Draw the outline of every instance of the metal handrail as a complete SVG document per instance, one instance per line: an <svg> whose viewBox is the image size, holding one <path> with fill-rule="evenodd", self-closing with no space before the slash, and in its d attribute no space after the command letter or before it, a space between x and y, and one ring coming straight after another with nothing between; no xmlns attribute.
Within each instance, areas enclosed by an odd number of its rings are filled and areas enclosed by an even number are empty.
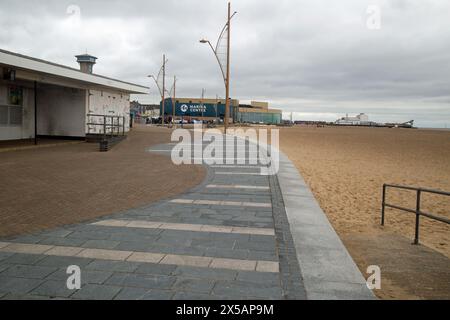
<svg viewBox="0 0 450 320"><path fill-rule="evenodd" d="M115 134L117 130L117 136L121 134L121 128L122 130L122 135L125 135L125 117L123 116L108 115L96 114L87 114L88 120L87 125L99 126L103 127L103 135L104 139L106 139L107 131L107 129L111 129L109 130L109 134L112 138ZM90 121L91 117L99 117L103 119L103 123L98 123L92 122ZM90 133L90 127L88 127L88 133ZM116 131L115 129L116 127L117 129ZM106 120L108 119L109 121Z"/></svg>
<svg viewBox="0 0 450 320"><path fill-rule="evenodd" d="M398 185L392 184L383 184L382 197L382 204L381 223L384 227L385 217L385 207L387 207L395 209L412 213L416 214L414 244L419 244L419 228L420 216L422 216L445 223L450 224L450 219L443 217L434 215L430 213L425 212L420 209L421 200L421 196L422 192L427 193L437 194L441 195L450 196L450 192L426 188L415 187ZM386 191L388 187L407 190L416 191L416 206L415 210L413 209L403 207L396 205L386 203Z"/></svg>

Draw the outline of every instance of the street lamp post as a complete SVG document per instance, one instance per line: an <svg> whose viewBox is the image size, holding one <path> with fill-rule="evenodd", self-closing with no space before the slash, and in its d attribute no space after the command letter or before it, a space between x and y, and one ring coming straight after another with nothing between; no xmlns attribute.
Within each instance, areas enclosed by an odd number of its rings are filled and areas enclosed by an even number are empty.
<svg viewBox="0 0 450 320"><path fill-rule="evenodd" d="M162 100L162 125L164 126L165 123L164 122L165 114L164 116L165 102L165 76L165 67L168 60L165 57L165 53L163 56L163 63L161 68L160 69L156 78L152 75L148 75L148 77L153 78L158 89ZM158 82L159 77L161 73L162 72L163 79L162 88L160 86Z"/></svg>
<svg viewBox="0 0 450 320"><path fill-rule="evenodd" d="M206 89L202 88L201 101L200 107L201 111L201 120L202 130L203 128L203 122L204 114L203 110L204 106L204 98L205 90Z"/></svg>
<svg viewBox="0 0 450 320"><path fill-rule="evenodd" d="M216 117L215 122L216 125L218 122L217 116L218 116L217 112L218 106L218 95L216 94L215 109L215 119Z"/></svg>
<svg viewBox="0 0 450 320"><path fill-rule="evenodd" d="M231 5L232 4L228 3L228 16L227 21L219 36L215 49L212 45L209 40L205 39L201 39L199 43L207 43L212 50L219 64L222 74L224 80L226 95L225 114L224 125L224 129L225 133L227 132L229 117L229 113L230 103L229 99L230 69L230 44L231 24L230 22L232 18L237 12L234 12L231 16ZM220 59L218 51L219 46L226 33L226 46L227 50L226 55L226 70L224 70L223 62Z"/></svg>
<svg viewBox="0 0 450 320"><path fill-rule="evenodd" d="M175 113L176 103L176 76L174 76L173 89L172 109L172 125L176 124L175 123L175 119L176 111Z"/></svg>
<svg viewBox="0 0 450 320"><path fill-rule="evenodd" d="M162 68L163 74L163 78L162 98L162 126L166 125L165 124L165 63L166 65L165 53L163 56L163 64Z"/></svg>

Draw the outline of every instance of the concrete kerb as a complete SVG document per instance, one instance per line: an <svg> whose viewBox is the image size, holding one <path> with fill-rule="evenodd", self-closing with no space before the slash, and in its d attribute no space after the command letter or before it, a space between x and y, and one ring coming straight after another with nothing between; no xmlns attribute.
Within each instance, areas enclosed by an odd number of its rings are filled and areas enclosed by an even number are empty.
<svg viewBox="0 0 450 320"><path fill-rule="evenodd" d="M298 171L286 155L280 152L280 165L278 178L289 222L308 299L346 300L351 299L366 300L376 299L373 293L367 286L364 278L347 250L323 212Z"/></svg>

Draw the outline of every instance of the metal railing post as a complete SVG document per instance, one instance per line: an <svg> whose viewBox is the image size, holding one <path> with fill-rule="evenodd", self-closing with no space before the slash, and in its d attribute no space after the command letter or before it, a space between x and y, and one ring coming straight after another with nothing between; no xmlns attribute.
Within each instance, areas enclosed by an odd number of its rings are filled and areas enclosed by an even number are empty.
<svg viewBox="0 0 450 320"><path fill-rule="evenodd" d="M386 184L383 184L382 195L382 204L381 221L381 225L384 226L385 214L385 204L386 188Z"/></svg>
<svg viewBox="0 0 450 320"><path fill-rule="evenodd" d="M106 139L106 116L104 116L103 119L103 131L104 139Z"/></svg>
<svg viewBox="0 0 450 320"><path fill-rule="evenodd" d="M415 234L414 243L415 245L419 244L419 232L420 214L420 208L421 194L421 190L419 189L417 190L416 207L416 213L415 230Z"/></svg>
<svg viewBox="0 0 450 320"><path fill-rule="evenodd" d="M420 220L421 216L427 217L427 218L445 223L450 225L450 219L442 216L438 216L421 210L421 197L422 193L429 193L442 195L446 196L450 196L450 192L440 190L436 190L427 188L421 188L406 186L390 184L383 184L382 207L382 211L381 224L384 225L384 221L385 209L386 207L408 212L416 214L415 227L415 233L413 242L414 246L419 244L420 227ZM403 207L386 202L386 187L396 188L406 190L412 190L416 191L416 208L414 209Z"/></svg>

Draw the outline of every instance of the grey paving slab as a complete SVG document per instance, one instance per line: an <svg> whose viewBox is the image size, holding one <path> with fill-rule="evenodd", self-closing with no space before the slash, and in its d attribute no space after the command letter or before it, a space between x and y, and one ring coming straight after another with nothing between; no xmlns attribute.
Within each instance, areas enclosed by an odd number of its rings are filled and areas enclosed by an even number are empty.
<svg viewBox="0 0 450 320"><path fill-rule="evenodd" d="M176 278L171 276L161 275L144 275L140 274L118 273L114 273L106 282L106 284L118 286L135 287L154 289L170 289L176 280Z"/></svg>
<svg viewBox="0 0 450 320"><path fill-rule="evenodd" d="M40 242L43 238L42 236L34 235L25 235L27 236L22 236L13 238L8 240L10 242L17 242L31 244L35 244Z"/></svg>
<svg viewBox="0 0 450 320"><path fill-rule="evenodd" d="M173 276L180 276L186 278L208 279L213 280L234 280L237 275L237 271L226 269L214 269L198 267L182 266L178 266L173 272Z"/></svg>
<svg viewBox="0 0 450 320"><path fill-rule="evenodd" d="M88 270L84 268L80 268L81 274L80 273L81 279L81 284L101 284L105 282L113 273L113 272L108 271ZM65 284L69 276L67 273L67 268L61 268L46 277L46 280L53 280L58 281Z"/></svg>
<svg viewBox="0 0 450 320"><path fill-rule="evenodd" d="M279 285L264 284L252 282L236 281L217 281L213 289L213 294L224 296L230 296L237 295L247 297L255 297L269 299L282 299L282 291Z"/></svg>
<svg viewBox="0 0 450 320"><path fill-rule="evenodd" d="M1 263L0 266L0 275L1 277L1 273L7 269L12 265L10 264Z"/></svg>
<svg viewBox="0 0 450 320"><path fill-rule="evenodd" d="M175 294L175 292L174 291L166 290L160 290L152 289L148 291L139 299L142 300L168 300L172 299Z"/></svg>
<svg viewBox="0 0 450 320"><path fill-rule="evenodd" d="M141 264L141 263L125 261L119 261L99 260L94 260L84 267L88 270L98 270L102 271L121 272L134 272Z"/></svg>
<svg viewBox="0 0 450 320"><path fill-rule="evenodd" d="M250 271L239 271L237 275L236 280L244 282L248 282L264 284L275 286L280 285L280 277L278 273L265 273Z"/></svg>
<svg viewBox="0 0 450 320"><path fill-rule="evenodd" d="M6 263L7 264L12 264L29 265L33 265L46 257L43 255L29 254L15 253L11 253L11 255L1 261L2 264Z"/></svg>
<svg viewBox="0 0 450 320"><path fill-rule="evenodd" d="M46 297L50 299L56 297L67 298L76 292L74 290L70 290L67 288L66 281L51 280L47 280L40 285L32 291L31 290L31 294Z"/></svg>
<svg viewBox="0 0 450 320"><path fill-rule="evenodd" d="M49 231L46 231L39 234L40 236L49 237L65 237L73 232L73 231L67 229L61 228L62 229L57 229Z"/></svg>
<svg viewBox="0 0 450 320"><path fill-rule="evenodd" d="M159 244L154 244L149 251L152 252L156 253L171 254L190 255L197 256L204 256L206 251L206 248L202 247L184 246L178 246L165 243L157 243Z"/></svg>
<svg viewBox="0 0 450 320"><path fill-rule="evenodd" d="M145 294L149 291L149 289L143 288L128 287L124 287L114 298L114 300L139 300L143 298Z"/></svg>
<svg viewBox="0 0 450 320"><path fill-rule="evenodd" d="M173 290L178 291L184 291L200 293L210 293L216 281L212 280L202 279L193 279L189 278L177 277L177 279L172 288Z"/></svg>
<svg viewBox="0 0 450 320"><path fill-rule="evenodd" d="M259 250L257 251L253 250L249 250L248 259L251 260L255 260L274 261L278 261L278 253L274 251L267 251Z"/></svg>
<svg viewBox="0 0 450 320"><path fill-rule="evenodd" d="M86 266L94 260L87 258L74 257L58 256L44 256L44 258L35 264L41 266L43 266L61 268L66 268L71 265L76 265L82 268Z"/></svg>
<svg viewBox="0 0 450 320"><path fill-rule="evenodd" d="M11 265L9 268L2 272L2 277L15 277L19 278L38 279L42 279L49 275L57 270L57 268L53 267L36 266L28 265Z"/></svg>
<svg viewBox="0 0 450 320"><path fill-rule="evenodd" d="M177 291L173 298L175 300L225 300L225 298L223 297L209 294L194 292L187 292Z"/></svg>
<svg viewBox="0 0 450 320"><path fill-rule="evenodd" d="M231 249L235 247L236 241L234 240L227 240L223 239L219 240L205 239L193 239L191 243L192 246L204 247L209 248L213 247L214 248L218 248Z"/></svg>
<svg viewBox="0 0 450 320"><path fill-rule="evenodd" d="M147 252L152 251L152 248L153 242L145 241L121 241L116 245L115 249L117 250L134 251L138 251Z"/></svg>
<svg viewBox="0 0 450 320"><path fill-rule="evenodd" d="M10 252L0 252L0 262L1 262L10 257L14 255L16 253Z"/></svg>
<svg viewBox="0 0 450 320"><path fill-rule="evenodd" d="M114 298L118 294L122 288L117 286L105 285L88 284L81 287L81 289L76 291L71 297L75 299L92 300L110 300Z"/></svg>
<svg viewBox="0 0 450 320"><path fill-rule="evenodd" d="M89 240L108 240L109 238L109 234L105 233L98 232L92 231L74 231L74 232L68 235L67 238L69 238L82 239L86 241Z"/></svg>
<svg viewBox="0 0 450 320"><path fill-rule="evenodd" d="M275 241L269 242L249 242L251 241L244 242L240 241L236 241L235 249L244 249L258 251L271 251L275 252L276 248L276 244Z"/></svg>
<svg viewBox="0 0 450 320"><path fill-rule="evenodd" d="M77 247L82 245L82 244L86 242L86 239L75 238L55 237L47 237L42 239L39 243L40 244L48 245L69 246Z"/></svg>
<svg viewBox="0 0 450 320"><path fill-rule="evenodd" d="M249 250L237 249L230 249L214 247L209 247L205 249L205 256L211 257L226 258L244 259L248 259L249 255Z"/></svg>
<svg viewBox="0 0 450 320"><path fill-rule="evenodd" d="M82 247L89 248L108 249L113 249L117 247L120 242L119 241L109 240L87 240L82 246Z"/></svg>
<svg viewBox="0 0 450 320"><path fill-rule="evenodd" d="M4 293L21 294L26 294L34 289L44 282L42 279L19 278L10 276L6 276L0 275L0 291Z"/></svg>
<svg viewBox="0 0 450 320"><path fill-rule="evenodd" d="M173 265L151 264L153 263L145 263L141 265L135 270L136 275L137 274L152 275L170 275L174 272L177 267Z"/></svg>

